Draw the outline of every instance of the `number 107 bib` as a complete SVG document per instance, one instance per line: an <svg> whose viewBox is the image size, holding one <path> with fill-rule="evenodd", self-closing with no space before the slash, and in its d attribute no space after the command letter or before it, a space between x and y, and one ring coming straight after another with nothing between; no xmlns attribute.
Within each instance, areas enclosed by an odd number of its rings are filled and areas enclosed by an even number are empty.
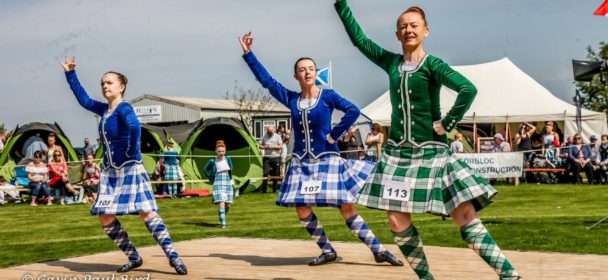
<svg viewBox="0 0 608 280"><path fill-rule="evenodd" d="M382 196L383 199L403 201L408 202L411 195L412 187L405 184L405 182L389 181L383 181L384 190Z"/></svg>
<svg viewBox="0 0 608 280"><path fill-rule="evenodd" d="M321 193L322 183L320 180L309 180L311 181L306 181L302 182L302 185L300 190L300 194L303 195L315 195Z"/></svg>

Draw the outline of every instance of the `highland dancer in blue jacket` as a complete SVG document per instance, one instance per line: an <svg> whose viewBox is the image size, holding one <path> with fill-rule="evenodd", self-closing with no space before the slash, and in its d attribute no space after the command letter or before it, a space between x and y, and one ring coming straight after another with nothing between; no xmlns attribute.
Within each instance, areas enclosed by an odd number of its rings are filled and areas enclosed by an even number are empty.
<svg viewBox="0 0 608 280"><path fill-rule="evenodd" d="M106 98L107 104L91 99L79 82L75 70L75 57L70 61L66 56L65 63L61 63L65 71L66 78L76 98L81 106L101 117L99 125L99 132L103 148L103 165L101 174L97 199L91 210L91 215L98 215L104 231L127 256L129 261L119 268L117 272L127 272L142 265L143 261L116 216L127 214L138 214L144 222L152 235L162 248L169 259L169 264L181 275L187 274L187 269L176 251L165 224L157 212L159 210L152 191L149 177L141 161L140 142L141 127L132 106L123 100L128 78L118 72L108 72L104 74L101 80L102 95Z"/></svg>
<svg viewBox="0 0 608 280"><path fill-rule="evenodd" d="M359 108L332 89L320 89L315 85L316 75L316 63L310 58L299 58L294 65L294 78L299 82L301 92L291 91L275 80L257 59L251 50L253 39L250 32L239 38L244 53L243 57L257 79L277 100L290 109L294 135L294 150L289 168L282 183L276 204L280 206L294 207L303 225L322 250L321 255L309 262L310 266L323 264L337 260L336 252L330 243L320 223L312 210L312 206L337 207L352 232L371 249L377 263L384 262L401 267L403 263L382 246L363 219L358 215L353 203L359 190L374 167L373 163L364 161L346 160L339 156L339 151L335 141L352 126L360 114ZM340 122L331 128L331 116L334 109L343 111L344 115Z"/></svg>

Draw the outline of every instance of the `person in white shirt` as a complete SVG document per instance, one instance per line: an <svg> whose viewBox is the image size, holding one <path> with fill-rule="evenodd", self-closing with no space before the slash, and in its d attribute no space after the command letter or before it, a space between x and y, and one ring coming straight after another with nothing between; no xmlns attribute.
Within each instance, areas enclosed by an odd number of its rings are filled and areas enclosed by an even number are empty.
<svg viewBox="0 0 608 280"><path fill-rule="evenodd" d="M460 133L456 133L455 138L455 140L451 143L450 148L450 149L452 152L453 153L464 153L464 146L462 142L462 137L464 136Z"/></svg>
<svg viewBox="0 0 608 280"><path fill-rule="evenodd" d="M501 153L507 152L511 152L511 147L510 145L505 139L501 133L496 133L494 136L495 144L496 142L497 146L495 149L495 152L503 152Z"/></svg>
<svg viewBox="0 0 608 280"><path fill-rule="evenodd" d="M280 168L280 157L282 149L282 145L283 141L280 135L275 132L275 126L267 126L267 132L262 138L260 149L262 149L264 154L263 159L263 177L274 176L279 176ZM264 180L262 185L261 192L266 193L267 189L268 180ZM273 192L276 192L278 180L274 179L273 182Z"/></svg>

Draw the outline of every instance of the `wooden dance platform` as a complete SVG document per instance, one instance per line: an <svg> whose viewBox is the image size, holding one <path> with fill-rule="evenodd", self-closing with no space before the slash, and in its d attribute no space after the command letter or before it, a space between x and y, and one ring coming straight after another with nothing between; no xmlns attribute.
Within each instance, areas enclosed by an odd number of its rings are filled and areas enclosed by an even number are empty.
<svg viewBox="0 0 608 280"><path fill-rule="evenodd" d="M119 250L112 252L0 269L1 279L22 279L26 280L47 279L83 279L90 280L99 279L286 279L418 279L409 267L393 267L387 264L376 264L368 248L359 243L332 242L338 253L338 262L311 268L305 263L319 254L319 250L312 240L304 241L234 238L211 238L176 243L177 248L188 268L189 275L179 277L170 266L160 246L143 247L137 248L144 259L143 266L128 273L128 278L113 271L127 260ZM518 270L527 279L608 279L608 256L506 251L507 255ZM437 279L497 279L496 274L472 250L461 248L449 248L426 246L425 250L429 259L432 272ZM387 248L404 260L397 247L391 244Z"/></svg>

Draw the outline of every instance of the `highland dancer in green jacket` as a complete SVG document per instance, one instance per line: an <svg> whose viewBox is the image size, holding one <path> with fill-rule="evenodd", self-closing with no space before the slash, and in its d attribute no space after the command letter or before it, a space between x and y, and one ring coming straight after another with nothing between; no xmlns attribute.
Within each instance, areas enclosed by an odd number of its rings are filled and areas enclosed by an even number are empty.
<svg viewBox="0 0 608 280"><path fill-rule="evenodd" d="M429 213L445 216L451 216L459 227L464 241L496 271L500 279L522 279L499 248L475 213L491 203L497 191L465 163L455 158L449 149L446 133L455 128L472 103L477 91L472 83L440 59L425 53L423 43L429 32L424 11L417 7L411 7L401 14L397 21L396 37L402 44L403 54L393 53L384 49L366 37L351 12L345 0L337 0L335 7L353 44L370 60L388 73L392 111L388 143L380 161L359 193L357 202L371 208L386 210L394 240L420 279L434 279L430 272L419 234L412 224L411 213ZM455 103L443 119L440 110L440 90L443 85L459 93Z"/></svg>

